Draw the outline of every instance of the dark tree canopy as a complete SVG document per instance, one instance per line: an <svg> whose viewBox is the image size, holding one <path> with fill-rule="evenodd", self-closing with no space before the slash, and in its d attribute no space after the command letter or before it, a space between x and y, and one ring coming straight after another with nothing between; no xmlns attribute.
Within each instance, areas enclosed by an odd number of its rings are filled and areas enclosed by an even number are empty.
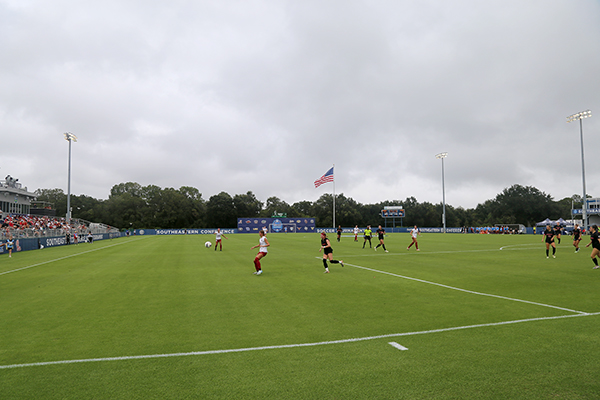
<svg viewBox="0 0 600 400"><path fill-rule="evenodd" d="M276 196L269 197L263 204L252 191L232 196L225 192L213 195L206 202L197 188L186 186L179 188L161 188L155 185L142 186L134 181L114 185L107 200L98 200L85 195L71 196L72 216L94 222L100 222L121 228L236 228L238 217L269 217L275 213L285 213L289 218L304 217L316 217L318 227L331 227L333 223L333 194L325 194L315 201L301 201L291 205ZM518 223L530 226L546 218L556 219L560 218L569 219L572 206L580 208L580 199L566 198L556 201L549 195L534 187L515 184L505 189L493 199L487 200L473 209L456 208L446 203L446 223L447 227L492 225L500 223ZM420 203L413 196L402 200L387 200L374 204L361 204L343 194L336 195L336 224L346 227L385 224L379 213L386 206L402 205L406 214L405 218L395 220L396 225L438 227L442 225L442 204ZM67 196L61 189L37 189L37 200L52 203L58 216L65 216Z"/></svg>

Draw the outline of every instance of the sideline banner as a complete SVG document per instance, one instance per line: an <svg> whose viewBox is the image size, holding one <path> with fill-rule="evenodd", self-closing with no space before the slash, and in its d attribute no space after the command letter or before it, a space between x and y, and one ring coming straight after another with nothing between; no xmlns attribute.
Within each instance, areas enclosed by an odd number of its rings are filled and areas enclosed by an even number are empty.
<svg viewBox="0 0 600 400"><path fill-rule="evenodd" d="M315 224L316 218L312 217L302 218L238 218L238 233L256 233L264 227L268 228L268 232L283 233L312 233L316 232L316 228Z"/></svg>
<svg viewBox="0 0 600 400"><path fill-rule="evenodd" d="M217 229L135 229L133 231L133 235L203 235L207 234L214 235ZM238 233L236 229L221 229L221 233L226 234L233 234Z"/></svg>

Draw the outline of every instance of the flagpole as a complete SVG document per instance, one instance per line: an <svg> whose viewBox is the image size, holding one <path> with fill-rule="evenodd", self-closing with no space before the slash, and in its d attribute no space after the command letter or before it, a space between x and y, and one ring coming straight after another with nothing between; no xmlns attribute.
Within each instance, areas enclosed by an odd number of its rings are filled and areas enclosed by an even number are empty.
<svg viewBox="0 0 600 400"><path fill-rule="evenodd" d="M333 226L334 230L336 228L335 219L335 164L333 164L333 173L334 171L333 178L333 217Z"/></svg>

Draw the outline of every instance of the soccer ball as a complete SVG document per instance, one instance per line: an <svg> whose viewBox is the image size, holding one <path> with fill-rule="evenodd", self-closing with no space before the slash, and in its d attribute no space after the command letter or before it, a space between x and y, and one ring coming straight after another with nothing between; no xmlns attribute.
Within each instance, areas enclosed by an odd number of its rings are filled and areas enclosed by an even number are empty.
<svg viewBox="0 0 600 400"><path fill-rule="evenodd" d="M45 247L42 245L40 245L40 249L43 249Z"/></svg>
<svg viewBox="0 0 600 400"><path fill-rule="evenodd" d="M210 248L212 245L213 244L209 241L207 241L206 243L205 241L205 246L206 248Z"/></svg>

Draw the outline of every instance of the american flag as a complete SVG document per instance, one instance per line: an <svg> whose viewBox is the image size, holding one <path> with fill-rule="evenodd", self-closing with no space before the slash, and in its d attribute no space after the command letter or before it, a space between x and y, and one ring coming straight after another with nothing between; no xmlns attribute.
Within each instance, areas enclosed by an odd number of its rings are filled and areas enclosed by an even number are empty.
<svg viewBox="0 0 600 400"><path fill-rule="evenodd" d="M333 182L334 180L333 170L334 168L333 167L329 170L321 177L314 182L315 186L315 188L317 188L321 185L328 182Z"/></svg>

